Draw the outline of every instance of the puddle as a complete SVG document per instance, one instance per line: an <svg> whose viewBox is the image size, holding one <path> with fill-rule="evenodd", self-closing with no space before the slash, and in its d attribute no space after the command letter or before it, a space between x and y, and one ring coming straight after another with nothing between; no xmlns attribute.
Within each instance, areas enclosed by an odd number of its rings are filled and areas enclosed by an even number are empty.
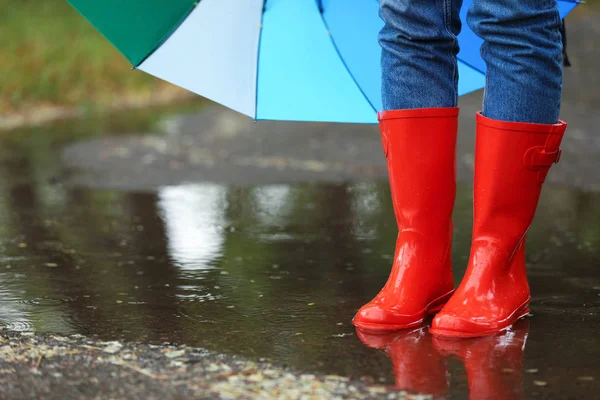
<svg viewBox="0 0 600 400"><path fill-rule="evenodd" d="M12 330L79 334L152 343L176 342L254 358L263 358L310 372L334 373L354 377L370 376L373 381L452 398L466 398L469 390L472 398L584 397L598 387L600 350L600 194L547 184L535 222L528 236L528 266L533 296L532 317L502 336L477 340L439 343L421 329L380 338L358 337L350 322L355 311L382 287L390 266L396 230L386 181L368 182L238 186L198 183L166 185L153 192L114 191L71 186L57 182L61 146L74 140L101 135L105 128L87 129L83 122L11 133L0 140L0 326ZM453 256L457 281L463 275L469 251L471 215L471 186L462 182L458 189ZM140 123L119 127L121 132L139 131Z"/></svg>

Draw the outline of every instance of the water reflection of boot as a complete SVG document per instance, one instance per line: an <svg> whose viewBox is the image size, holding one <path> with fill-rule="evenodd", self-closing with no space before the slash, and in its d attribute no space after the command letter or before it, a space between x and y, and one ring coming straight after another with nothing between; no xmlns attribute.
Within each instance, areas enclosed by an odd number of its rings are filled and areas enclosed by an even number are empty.
<svg viewBox="0 0 600 400"><path fill-rule="evenodd" d="M433 344L440 353L447 356L454 355L462 361L467 373L470 400L489 400L500 399L505 400L518 399L522 398L522 371L524 350L529 330L529 320L521 320L512 329L494 336L458 340L433 338Z"/></svg>
<svg viewBox="0 0 600 400"><path fill-rule="evenodd" d="M395 380L395 388L417 393L431 394L436 398L446 396L448 388L447 370L445 361L432 344L431 336L423 329L385 334L372 334L357 329L357 335L364 344L370 347L384 350L390 359L393 365Z"/></svg>

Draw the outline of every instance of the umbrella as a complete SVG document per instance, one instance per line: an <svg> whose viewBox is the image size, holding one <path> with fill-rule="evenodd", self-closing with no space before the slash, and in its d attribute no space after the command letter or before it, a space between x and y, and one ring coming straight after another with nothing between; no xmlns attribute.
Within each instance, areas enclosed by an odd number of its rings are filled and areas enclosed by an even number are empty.
<svg viewBox="0 0 600 400"><path fill-rule="evenodd" d="M204 0L200 1L188 0L68 0L86 18L138 69L191 91L258 120L280 120L376 123L376 110L381 109L380 76L380 49L376 37L383 24L378 15L379 0ZM479 54L480 40L469 28L465 23L459 38L459 95L485 87L485 65ZM561 17L569 13L578 3L568 0L558 0ZM472 0L465 0L460 18L465 22L467 9Z"/></svg>

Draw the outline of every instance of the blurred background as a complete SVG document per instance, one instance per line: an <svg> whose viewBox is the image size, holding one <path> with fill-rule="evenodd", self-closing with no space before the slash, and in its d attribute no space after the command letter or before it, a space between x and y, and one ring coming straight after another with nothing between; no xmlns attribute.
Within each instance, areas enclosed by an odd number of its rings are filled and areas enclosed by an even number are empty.
<svg viewBox="0 0 600 400"><path fill-rule="evenodd" d="M65 0L27 0L16 2L1 0L0 5L0 45L2 49L0 87L0 126L8 127L20 124L25 120L32 122L71 116L90 109L113 109L123 107L138 107L175 102L192 98L191 94L143 73L135 72L127 73L132 68L128 61Z"/></svg>

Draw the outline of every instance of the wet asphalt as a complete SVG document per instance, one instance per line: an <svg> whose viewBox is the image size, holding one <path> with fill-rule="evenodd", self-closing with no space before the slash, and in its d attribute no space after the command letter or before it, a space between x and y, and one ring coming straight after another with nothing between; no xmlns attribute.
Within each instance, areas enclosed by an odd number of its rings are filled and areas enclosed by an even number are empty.
<svg viewBox="0 0 600 400"><path fill-rule="evenodd" d="M389 272L396 230L383 157L376 126L255 122L212 104L200 103L187 112L151 110L65 122L0 135L0 325L5 331L85 335L100 340L193 346L253 360L261 359L305 373L334 374L444 398L600 398L600 363L600 134L600 81L595 69L599 14L583 7L569 21L569 56L574 66L566 70L562 118L569 123L561 161L550 173L527 244L527 262L533 298L531 316L501 336L445 344L433 339L425 328L378 338L358 335L350 323L355 310L379 291ZM474 115L480 104L481 92L462 97L458 157L458 178L453 255L456 282L463 275L469 253L472 206Z"/></svg>

